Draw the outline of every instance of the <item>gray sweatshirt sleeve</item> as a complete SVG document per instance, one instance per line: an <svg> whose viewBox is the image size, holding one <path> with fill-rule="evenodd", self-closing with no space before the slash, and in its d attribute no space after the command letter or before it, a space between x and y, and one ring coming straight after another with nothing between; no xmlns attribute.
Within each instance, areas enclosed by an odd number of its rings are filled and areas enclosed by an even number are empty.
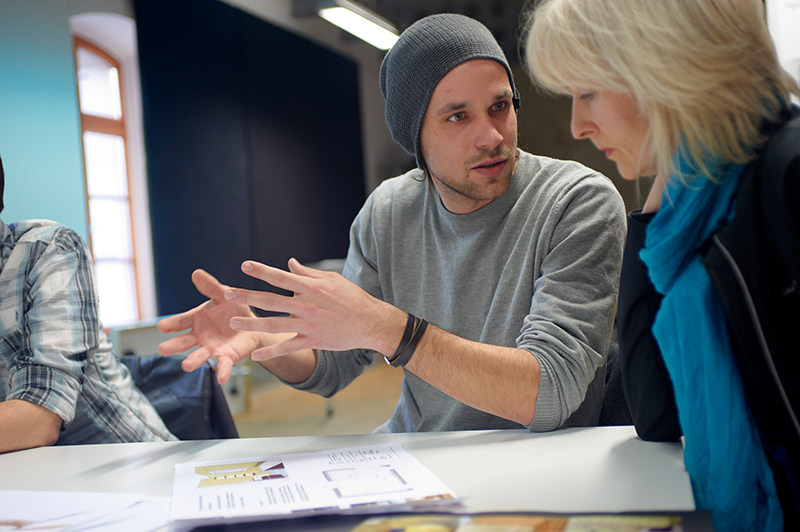
<svg viewBox="0 0 800 532"><path fill-rule="evenodd" d="M550 237L540 240L543 258L540 264L541 275L535 280L531 311L523 323L517 346L532 353L540 363L541 375L535 415L529 430L546 431L560 427L583 402L585 393L597 370L604 362L613 327L626 224L624 204L618 192L607 178L597 174L578 181L554 201L542 234Z"/></svg>

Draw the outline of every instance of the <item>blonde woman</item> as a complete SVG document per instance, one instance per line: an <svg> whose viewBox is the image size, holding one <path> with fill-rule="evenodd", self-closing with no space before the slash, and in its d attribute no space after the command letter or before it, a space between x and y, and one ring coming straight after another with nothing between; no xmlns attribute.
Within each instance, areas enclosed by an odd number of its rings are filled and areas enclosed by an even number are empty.
<svg viewBox="0 0 800 532"><path fill-rule="evenodd" d="M756 0L543 0L533 10L524 42L528 69L533 79L546 90L572 96L571 134L578 139L590 139L616 166L625 180L656 177L642 209L631 214L621 281L618 323L625 389L637 431L644 439L673 440L685 436L685 459L698 507L711 510L717 530L798 530L800 432L792 401L796 396L800 342L786 333L798 324L797 265L782 257L796 257L800 222L800 121L790 99L799 94L797 83L780 68L764 21L763 2ZM722 288L705 252L721 228L731 234L731 227L742 227L741 241L755 243L732 266L754 274L757 286L781 290L780 312L758 300L747 309L737 290ZM774 210L787 218L772 233L758 225L773 215L748 195L752 191L771 193L776 182ZM761 349L786 356L769 374ZM762 344L751 350L760 322L766 326ZM752 319L740 326L732 316L750 310ZM794 251L776 257L765 253L786 248Z"/></svg>

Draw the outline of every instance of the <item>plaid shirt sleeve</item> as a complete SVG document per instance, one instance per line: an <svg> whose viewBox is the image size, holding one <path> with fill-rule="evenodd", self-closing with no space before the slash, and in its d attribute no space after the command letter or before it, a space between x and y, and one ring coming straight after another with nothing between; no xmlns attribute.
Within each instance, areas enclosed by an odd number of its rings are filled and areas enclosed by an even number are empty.
<svg viewBox="0 0 800 532"><path fill-rule="evenodd" d="M15 318L15 324L2 323L4 337L0 349L9 364L9 393L5 399L22 399L42 406L56 413L67 423L73 420L88 355L98 348L101 326L98 319L96 292L87 248L82 239L71 230L60 226L45 226L39 230L27 232L15 245L23 247L24 253L18 254L21 260L9 260L3 267L3 277L12 286L4 286L3 301L0 307L4 321Z"/></svg>

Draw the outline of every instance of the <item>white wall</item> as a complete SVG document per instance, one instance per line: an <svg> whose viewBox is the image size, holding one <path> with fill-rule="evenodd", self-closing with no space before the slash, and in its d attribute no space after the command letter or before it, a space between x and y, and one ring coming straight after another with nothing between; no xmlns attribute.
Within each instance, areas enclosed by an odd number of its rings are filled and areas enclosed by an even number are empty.
<svg viewBox="0 0 800 532"><path fill-rule="evenodd" d="M782 65L794 78L800 82L800 0L766 0L767 19L771 34L775 43L779 59Z"/></svg>

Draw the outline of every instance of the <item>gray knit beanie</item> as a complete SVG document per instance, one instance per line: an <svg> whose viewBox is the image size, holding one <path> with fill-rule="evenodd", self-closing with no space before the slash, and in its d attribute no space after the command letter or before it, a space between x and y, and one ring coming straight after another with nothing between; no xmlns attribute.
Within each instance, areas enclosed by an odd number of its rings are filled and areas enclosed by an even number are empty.
<svg viewBox="0 0 800 532"><path fill-rule="evenodd" d="M501 48L489 30L479 22L466 16L455 14L436 14L422 18L407 28L385 56L380 69L380 86L385 102L385 116L392 138L402 146L407 153L416 157L418 165L422 166L422 158L419 143L421 125L431 96L437 84L451 70L463 62L474 59L494 59L506 68L513 93L515 109L519 107L519 96L514 83L510 67Z"/></svg>

